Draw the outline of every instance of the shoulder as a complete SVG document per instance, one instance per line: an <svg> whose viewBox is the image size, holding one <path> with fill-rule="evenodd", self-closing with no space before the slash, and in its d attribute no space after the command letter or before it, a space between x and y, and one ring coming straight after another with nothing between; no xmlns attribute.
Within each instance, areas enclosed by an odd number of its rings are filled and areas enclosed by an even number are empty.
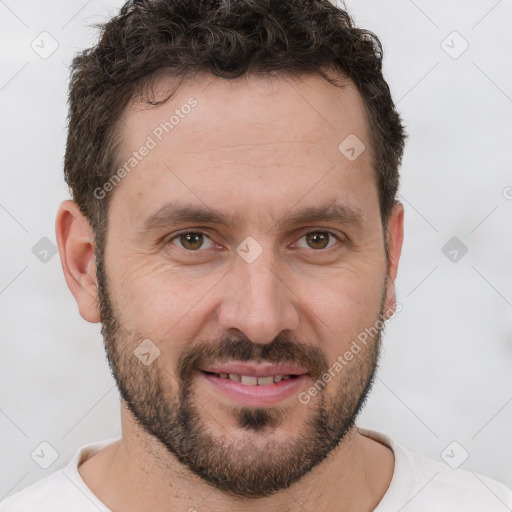
<svg viewBox="0 0 512 512"><path fill-rule="evenodd" d="M395 457L395 466L393 476L389 488L374 512L384 512L400 510L406 512L512 512L512 491L503 484L493 479L475 472L458 469L453 469L443 462L412 452L405 447L381 433L364 429L359 429L360 433L384 444L391 448Z"/></svg>
<svg viewBox="0 0 512 512"><path fill-rule="evenodd" d="M79 448L66 467L55 472L27 487L0 502L0 512L110 512L98 499L84 483L78 470L78 466L107 446L119 438L114 438L103 441L89 444Z"/></svg>
<svg viewBox="0 0 512 512"><path fill-rule="evenodd" d="M467 512L475 511L498 512L510 512L512 508L512 491L503 484L493 479L475 472L458 469L453 469L441 462L416 454L409 452L412 460L411 468L419 478L416 484L422 484L418 490L415 498L416 502L429 506L436 502L439 510L463 510ZM404 512L409 509L405 508Z"/></svg>
<svg viewBox="0 0 512 512"><path fill-rule="evenodd" d="M6 499L0 503L0 512L27 512L53 510L58 511L65 510L61 507L69 501L69 496L68 487L73 485L70 480L66 479L62 470L60 470L27 487Z"/></svg>

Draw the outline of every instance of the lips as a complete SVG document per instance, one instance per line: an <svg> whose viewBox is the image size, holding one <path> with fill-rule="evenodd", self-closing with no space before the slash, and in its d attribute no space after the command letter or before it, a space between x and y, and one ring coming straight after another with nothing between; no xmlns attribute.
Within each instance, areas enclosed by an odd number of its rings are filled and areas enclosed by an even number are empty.
<svg viewBox="0 0 512 512"><path fill-rule="evenodd" d="M201 381L205 383L218 393L239 404L251 407L263 407L281 404L284 400L289 400L305 387L309 379L309 374L304 368L284 363L264 363L234 362L214 363L200 368Z"/></svg>

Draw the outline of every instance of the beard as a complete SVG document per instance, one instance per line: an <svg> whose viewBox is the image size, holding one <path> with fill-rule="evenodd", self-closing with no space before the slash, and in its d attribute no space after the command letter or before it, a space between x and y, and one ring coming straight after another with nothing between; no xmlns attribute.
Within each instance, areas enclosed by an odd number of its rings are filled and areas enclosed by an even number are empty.
<svg viewBox="0 0 512 512"><path fill-rule="evenodd" d="M101 259L97 259L98 292L102 329L107 359L122 399L140 427L170 454L193 473L218 490L237 497L254 498L267 496L289 487L326 459L355 425L355 421L365 402L374 380L379 360L385 297L385 286L381 298L380 313L372 325L381 325L377 332L361 350L308 404L255 408L233 405L231 409L237 425L247 435L232 435L223 428L212 428L216 421L198 401L194 386L199 370L209 364L229 360L297 364L310 374L313 385L330 369L327 356L321 349L282 333L267 345L256 345L242 334L238 337L228 336L214 342L198 342L187 347L180 355L173 374L165 368L164 357L160 357L147 367L132 352L145 337L129 331L121 325L119 313L112 304ZM279 442L271 435L298 407L308 407L306 419L293 437ZM339 351L344 352L347 346L343 343ZM219 415L226 414L224 409L219 409Z"/></svg>

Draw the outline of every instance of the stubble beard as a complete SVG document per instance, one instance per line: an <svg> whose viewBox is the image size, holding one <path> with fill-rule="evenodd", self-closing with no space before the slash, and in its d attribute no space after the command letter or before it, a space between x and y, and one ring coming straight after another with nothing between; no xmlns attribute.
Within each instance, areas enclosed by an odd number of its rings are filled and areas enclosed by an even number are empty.
<svg viewBox="0 0 512 512"><path fill-rule="evenodd" d="M322 462L338 446L353 427L373 384L379 360L382 328L308 405L293 405L290 412L296 407L309 407L307 418L299 432L292 438L281 443L272 438L272 431L287 419L288 409L281 407L253 408L233 406L233 414L238 428L248 433L246 439L235 438L221 428L216 428L216 421L199 402L194 389L198 370L203 364L223 360L283 362L300 365L309 371L314 385L329 368L327 356L320 348L302 343L289 337L279 336L270 343L263 346L254 344L245 337L226 337L215 343L210 342L193 344L180 355L174 375L164 368L165 352L150 366L144 366L132 352L144 337L128 331L122 326L111 300L102 261L97 258L100 315L107 359L122 399L140 427L186 468L220 491L238 497L255 498L267 496L289 487ZM382 294L380 313L374 324L383 319L385 290Z"/></svg>

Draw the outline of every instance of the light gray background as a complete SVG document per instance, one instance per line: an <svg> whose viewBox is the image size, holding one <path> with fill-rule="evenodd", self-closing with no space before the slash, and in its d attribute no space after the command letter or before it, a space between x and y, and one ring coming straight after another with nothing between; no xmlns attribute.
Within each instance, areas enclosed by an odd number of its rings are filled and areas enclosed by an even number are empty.
<svg viewBox="0 0 512 512"><path fill-rule="evenodd" d="M359 425L385 432L413 450L440 460L444 448L457 441L451 458L459 460L467 450L469 456L461 468L486 474L512 486L512 376L512 199L511 145L512 125L511 41L512 1L423 0L353 1L346 2L359 25L377 32L384 45L386 77L410 135L403 165L401 195L406 211L406 234L397 287L398 297L404 308L388 326L380 374ZM96 32L89 25L103 21L123 3L103 0L48 1L44 2L0 0L0 40L3 48L0 81L1 176L0 203L1 240L0 291L1 350L0 357L0 499L65 465L80 445L119 434L119 401L105 360L98 326L83 322L63 278L58 255L43 264L32 252L32 248L43 236L55 241L54 220L59 202L69 196L62 177L66 116L67 68L74 53L94 42ZM31 459L30 453L45 440L60 453L51 468L43 470ZM455 264L444 255L441 248L454 236L468 247L468 253ZM46 60L30 48L33 41L42 48L42 31L47 31L60 45ZM456 31L469 43L469 48L456 59L446 53L458 54L465 44Z"/></svg>

